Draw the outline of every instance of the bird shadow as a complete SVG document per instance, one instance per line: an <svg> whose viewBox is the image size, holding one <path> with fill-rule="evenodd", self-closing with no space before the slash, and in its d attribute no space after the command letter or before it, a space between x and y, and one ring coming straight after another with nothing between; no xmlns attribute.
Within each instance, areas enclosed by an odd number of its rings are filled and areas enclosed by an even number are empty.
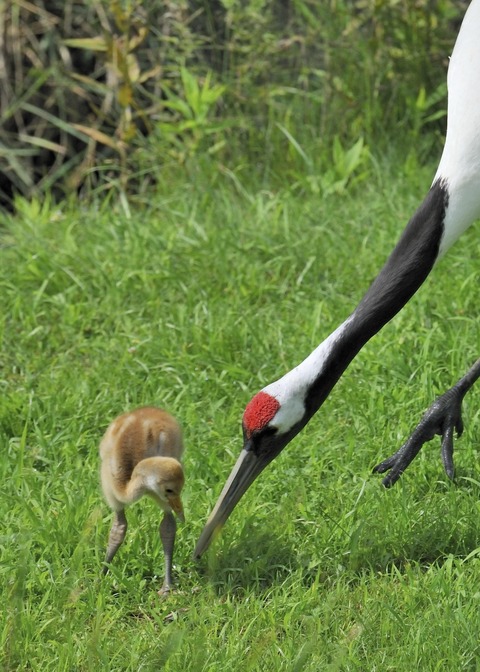
<svg viewBox="0 0 480 672"><path fill-rule="evenodd" d="M314 583L330 584L344 574L352 584L364 581L366 573L387 574L394 570L402 574L409 572L412 565L426 571L432 567L440 567L453 557L461 562L480 551L480 525L471 510L472 502L478 499L480 482L467 477L459 477L455 484L441 481L434 488L430 485L424 496L421 514L415 509L417 519L410 525L400 518L395 522L383 519L379 520L373 515L364 520L358 537L354 538L359 528L354 527L354 533L324 549L313 543L311 548L293 546L290 537L276 530L245 529L232 545L224 538L216 539L209 551L196 566L196 573L205 579L217 594L257 592L283 584L290 577L299 581L307 588Z"/></svg>
<svg viewBox="0 0 480 672"><path fill-rule="evenodd" d="M197 571L202 577L207 578L212 588L218 593L251 591L253 589L263 590L273 585L277 585L285 580L297 566L298 560L295 550L272 533L266 531L262 531L257 534L247 536L243 535L238 542L230 545L223 544L220 553L216 543L211 547L204 560L197 563Z"/></svg>

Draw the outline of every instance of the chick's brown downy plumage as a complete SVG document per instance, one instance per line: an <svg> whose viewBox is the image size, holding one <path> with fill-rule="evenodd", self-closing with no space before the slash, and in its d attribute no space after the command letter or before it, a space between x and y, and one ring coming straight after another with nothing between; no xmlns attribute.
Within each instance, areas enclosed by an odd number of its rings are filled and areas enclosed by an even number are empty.
<svg viewBox="0 0 480 672"><path fill-rule="evenodd" d="M175 418L165 411L154 407L143 407L119 416L108 427L100 444L101 469L100 473L103 492L106 500L115 513L109 537L103 573L108 572L108 567L125 537L128 526L124 508L147 494L165 511L160 527L160 535L165 557L165 577L161 592L166 593L171 589L173 553L176 530L175 513L180 520L184 520L183 507L180 495L184 484L184 474L182 465L183 443L181 427Z"/></svg>

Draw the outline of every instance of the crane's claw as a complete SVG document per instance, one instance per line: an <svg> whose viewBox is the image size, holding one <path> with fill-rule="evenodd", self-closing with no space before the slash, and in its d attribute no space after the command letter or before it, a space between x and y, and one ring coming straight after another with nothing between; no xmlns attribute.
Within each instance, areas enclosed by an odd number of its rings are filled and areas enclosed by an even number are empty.
<svg viewBox="0 0 480 672"><path fill-rule="evenodd" d="M456 429L457 437L461 436L464 428L461 413L461 406L465 392L461 386L456 385L435 400L426 412L408 440L394 454L374 467L374 472L379 473L389 472L382 482L385 487L392 487L419 452L423 445L430 440L437 434L442 437L441 448L441 456L445 471L448 477L453 479L454 475L453 450L454 450L453 433Z"/></svg>

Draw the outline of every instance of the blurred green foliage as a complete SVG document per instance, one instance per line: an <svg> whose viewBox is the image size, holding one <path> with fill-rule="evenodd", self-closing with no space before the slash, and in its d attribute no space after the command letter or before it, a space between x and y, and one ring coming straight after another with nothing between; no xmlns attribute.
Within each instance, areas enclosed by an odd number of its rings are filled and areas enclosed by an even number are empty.
<svg viewBox="0 0 480 672"><path fill-rule="evenodd" d="M42 0L6 0L0 7L0 168L0 195L3 205L11 205L16 193L29 197L51 191L60 196L73 191L111 190L124 196L145 191L167 165L184 163L199 152L217 153L221 165L233 171L240 158L273 176L279 168L297 185L332 192L344 187L350 180L350 171L364 170L369 146L386 147L409 134L416 150L428 152L434 135L424 130L443 131L446 93L445 76L448 60L467 2L462 0L215 0Z"/></svg>

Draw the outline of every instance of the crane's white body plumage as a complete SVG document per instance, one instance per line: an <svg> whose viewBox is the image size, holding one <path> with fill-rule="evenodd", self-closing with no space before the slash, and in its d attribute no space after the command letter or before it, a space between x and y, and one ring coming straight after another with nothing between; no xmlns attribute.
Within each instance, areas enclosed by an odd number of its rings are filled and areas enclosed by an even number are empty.
<svg viewBox="0 0 480 672"><path fill-rule="evenodd" d="M433 182L440 180L446 183L449 196L445 215L444 230L440 248L440 255L444 254L473 221L480 217L480 33L480 0L473 0L467 11L450 59L447 78L448 96L447 132L443 153Z"/></svg>

